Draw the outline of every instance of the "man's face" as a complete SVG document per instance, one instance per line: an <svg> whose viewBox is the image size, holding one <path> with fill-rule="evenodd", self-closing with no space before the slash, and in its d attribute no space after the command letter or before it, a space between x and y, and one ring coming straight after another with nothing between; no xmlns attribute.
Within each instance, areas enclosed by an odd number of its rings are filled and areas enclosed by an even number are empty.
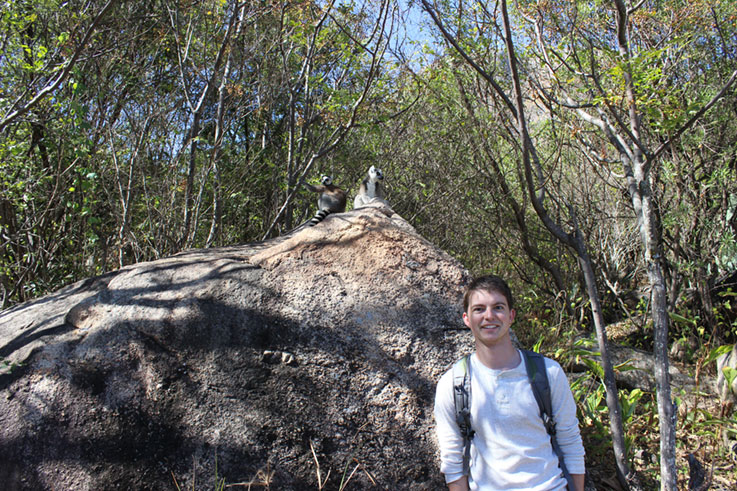
<svg viewBox="0 0 737 491"><path fill-rule="evenodd" d="M477 342L486 346L493 346L503 342L511 342L509 330L515 318L515 311L509 308L506 297L499 292L493 291L478 290L471 293L468 306L468 311L463 314L464 323L470 328Z"/></svg>

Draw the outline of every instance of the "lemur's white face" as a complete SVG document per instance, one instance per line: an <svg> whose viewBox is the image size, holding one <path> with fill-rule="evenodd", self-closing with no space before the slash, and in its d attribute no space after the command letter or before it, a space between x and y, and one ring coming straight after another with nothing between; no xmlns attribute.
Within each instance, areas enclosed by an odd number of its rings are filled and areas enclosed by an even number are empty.
<svg viewBox="0 0 737 491"><path fill-rule="evenodd" d="M322 175L321 181L322 185L327 186L331 185L332 183L332 179L330 176L324 175L323 177Z"/></svg>
<svg viewBox="0 0 737 491"><path fill-rule="evenodd" d="M369 170L369 175L370 179L374 180L374 181L383 179L383 176L382 171L374 166L371 166Z"/></svg>

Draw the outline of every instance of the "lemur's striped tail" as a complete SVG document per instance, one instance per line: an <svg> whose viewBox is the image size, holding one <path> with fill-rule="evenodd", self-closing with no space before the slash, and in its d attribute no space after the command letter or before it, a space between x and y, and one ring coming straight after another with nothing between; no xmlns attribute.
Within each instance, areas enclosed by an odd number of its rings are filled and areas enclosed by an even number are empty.
<svg viewBox="0 0 737 491"><path fill-rule="evenodd" d="M330 213L330 211L326 210L318 210L317 212L312 219L310 219L307 225L311 227L316 225L326 218Z"/></svg>

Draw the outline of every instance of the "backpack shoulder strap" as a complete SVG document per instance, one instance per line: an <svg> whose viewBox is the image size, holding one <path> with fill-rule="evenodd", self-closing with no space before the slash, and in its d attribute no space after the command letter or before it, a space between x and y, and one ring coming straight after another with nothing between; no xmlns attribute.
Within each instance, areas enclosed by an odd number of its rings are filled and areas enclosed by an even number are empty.
<svg viewBox="0 0 737 491"><path fill-rule="evenodd" d="M532 387L533 393L539 407L541 416L545 425L547 432L551 435L555 433L555 424L553 419L552 402L550 387L543 356L537 352L526 350L520 350L525 358L525 362L528 378Z"/></svg>
<svg viewBox="0 0 737 491"><path fill-rule="evenodd" d="M469 355L466 355L454 363L452 370L453 376L453 390L456 422L463 438L464 451L463 452L463 474L469 476L470 460L470 442L474 435L474 432L471 426L470 414L471 376Z"/></svg>
<svg viewBox="0 0 737 491"><path fill-rule="evenodd" d="M539 407L541 417L547 432L550 435L552 447L559 461L559 465L568 485L569 490L575 489L572 478L566 467L562 450L557 441L554 417L553 415L551 391L547 372L543 355L533 351L525 350L520 350L524 357L528 377L532 388L533 394Z"/></svg>

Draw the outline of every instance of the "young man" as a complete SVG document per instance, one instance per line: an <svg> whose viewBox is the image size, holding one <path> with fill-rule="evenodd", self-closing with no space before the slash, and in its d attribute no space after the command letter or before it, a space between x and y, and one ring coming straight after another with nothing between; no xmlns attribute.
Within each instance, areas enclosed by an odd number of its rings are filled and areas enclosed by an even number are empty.
<svg viewBox="0 0 737 491"><path fill-rule="evenodd" d="M464 296L463 319L474 335L476 352L469 357L471 426L475 433L471 440L469 476L463 473L464 442L456 418L452 369L445 373L438 382L434 409L441 460L441 467L450 491L463 490L564 490L568 487L540 414L539 407L534 397L522 354L513 344L510 329L516 315L511 292L505 281L495 276L485 276L476 279L469 285ZM563 452L565 464L573 479L577 491L584 491L584 452L579 431L575 403L566 376L558 363L545 357L545 366L549 380L557 440Z"/></svg>

